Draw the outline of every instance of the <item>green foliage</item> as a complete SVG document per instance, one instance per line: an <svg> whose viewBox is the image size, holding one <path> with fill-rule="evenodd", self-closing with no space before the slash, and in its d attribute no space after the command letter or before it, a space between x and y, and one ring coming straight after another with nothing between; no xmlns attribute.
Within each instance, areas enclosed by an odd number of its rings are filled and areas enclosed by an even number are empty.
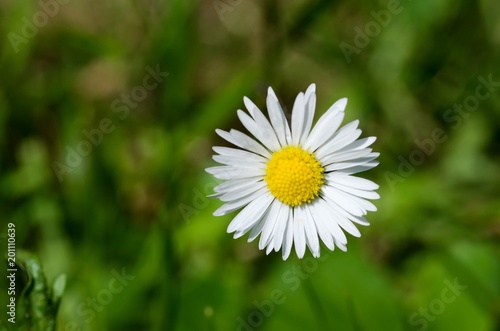
<svg viewBox="0 0 500 331"><path fill-rule="evenodd" d="M381 19L394 1L210 1L152 0L78 1L44 0L59 10L31 35L25 25L44 10L39 2L0 1L0 136L0 252L6 251L6 223L16 223L16 248L28 283L16 296L25 298L17 313L18 326L9 325L4 311L0 311L2 324L18 330L83 330L376 330L498 330L500 326L500 158L500 87L494 84L479 91L489 95L470 105L484 79L499 82L499 1L401 1L396 13ZM218 182L203 171L213 164L211 146L227 144L216 135L214 129L243 129L236 115L246 95L264 110L267 86L272 85L286 110L291 111L295 95L314 81L317 85L317 119L338 98L349 97L345 122L359 118L363 136L378 136L373 148L381 153L379 166L363 175L380 184L378 211L367 215L372 225L361 228L362 238L349 237L348 252L321 250L326 258L282 261L280 253L267 256L244 238L234 240L225 231L233 215L216 218L211 214L221 203L205 197ZM0 307L5 307L4 274L0 270ZM466 288L456 295L447 288L455 279ZM369 23L379 25L378 33L364 31ZM346 57L342 42L357 50ZM442 142L433 139L434 130L442 130ZM24 38L14 46L11 33ZM123 272L130 276L129 280L115 276ZM35 254L22 256L20 248Z"/></svg>
<svg viewBox="0 0 500 331"><path fill-rule="evenodd" d="M51 287L47 283L41 264L37 257L25 251L19 250L16 259L16 265L15 269L19 270L20 275L16 275L16 287L20 294L18 300L16 315L13 320L16 322L2 323L2 330L35 331L56 331L56 318L58 310L66 285L66 276L63 274L58 276Z"/></svg>

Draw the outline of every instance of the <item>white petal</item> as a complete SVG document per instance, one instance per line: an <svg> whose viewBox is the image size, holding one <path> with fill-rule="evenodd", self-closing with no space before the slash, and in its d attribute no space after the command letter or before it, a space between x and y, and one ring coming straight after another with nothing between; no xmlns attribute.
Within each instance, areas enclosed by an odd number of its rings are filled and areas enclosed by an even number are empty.
<svg viewBox="0 0 500 331"><path fill-rule="evenodd" d="M250 114L254 117L254 113L257 111L261 112L260 111L260 110L249 98L245 96L243 99L245 106Z"/></svg>
<svg viewBox="0 0 500 331"><path fill-rule="evenodd" d="M250 230L252 229L252 233L255 228L257 228L256 231L261 232L264 226L266 226L269 222L271 220L275 217L276 211L276 210L273 206L276 200L272 196L273 200L271 204L267 209L263 216L262 216L258 222L241 227L238 231L239 231L238 236L239 237L246 233ZM250 239L249 237L249 242L253 240L254 238Z"/></svg>
<svg viewBox="0 0 500 331"><path fill-rule="evenodd" d="M375 190L379 188L379 185L369 180L362 178L345 174L341 172L332 172L325 175L325 179L332 182L337 183L354 188L365 190Z"/></svg>
<svg viewBox="0 0 500 331"><path fill-rule="evenodd" d="M355 141L362 133L360 129L356 129L351 131L344 131L343 132L341 128L330 140L317 150L324 157L330 154L338 152L344 148L347 145Z"/></svg>
<svg viewBox="0 0 500 331"><path fill-rule="evenodd" d="M289 125L284 113L274 92L270 86L268 90L268 95L266 101L269 117L278 139L282 147L283 147L291 143L291 133Z"/></svg>
<svg viewBox="0 0 500 331"><path fill-rule="evenodd" d="M304 225L307 242L307 245L311 251L314 257L320 257L320 247L316 228L315 221L307 205L304 208L305 221Z"/></svg>
<svg viewBox="0 0 500 331"><path fill-rule="evenodd" d="M293 210L289 210L289 218L287 222L285 233L283 240L282 251L282 256L283 260L286 260L289 256L291 252L293 241L294 236L293 231L294 233L294 227Z"/></svg>
<svg viewBox="0 0 500 331"><path fill-rule="evenodd" d="M359 139L347 145L338 151L353 150L358 150L366 148L373 144L376 140L376 137L369 137L365 138Z"/></svg>
<svg viewBox="0 0 500 331"><path fill-rule="evenodd" d="M221 195L219 198L221 201L226 202L234 201L242 198L254 192L267 186L267 184L263 181L261 181L251 186L235 191L228 192Z"/></svg>
<svg viewBox="0 0 500 331"><path fill-rule="evenodd" d="M320 159L327 155L337 151L349 144L355 141L361 134L361 130L357 129L359 123L358 119L354 121L349 123L343 127L334 134L331 139L324 144L315 152L316 156Z"/></svg>
<svg viewBox="0 0 500 331"><path fill-rule="evenodd" d="M359 166L365 165L369 166L368 170L372 168L378 164L378 162L371 162L374 160L381 154L379 153L369 153L368 156L353 160L344 162L333 163L325 167L325 172L328 172L336 170L342 170L343 173L350 174L360 171L353 171L358 169L358 168L352 170L348 168L353 168ZM359 168L360 170L364 168ZM370 165L367 164L370 163Z"/></svg>
<svg viewBox="0 0 500 331"><path fill-rule="evenodd" d="M252 201L261 196L269 192L270 191L266 188L261 188L263 189L258 190L251 194L240 199L236 200L230 202L225 204L216 210L213 214L215 216L222 216L239 209L248 204Z"/></svg>
<svg viewBox="0 0 500 331"><path fill-rule="evenodd" d="M269 160L268 159L252 152L251 152L244 150L226 147L214 146L213 149L215 152L221 155L226 156L242 158L247 158L254 161L259 161L265 163Z"/></svg>
<svg viewBox="0 0 500 331"><path fill-rule="evenodd" d="M266 249L266 255L267 255L271 254L269 253L272 252L273 248L273 245L269 244Z"/></svg>
<svg viewBox="0 0 500 331"><path fill-rule="evenodd" d="M233 239L237 239L245 235L248 231L252 229L252 230L256 227L262 222L264 221L265 215L269 212L269 207L264 213L264 214L257 219L258 218L248 220L247 222L242 224L240 228L236 229L233 234Z"/></svg>
<svg viewBox="0 0 500 331"><path fill-rule="evenodd" d="M289 221L291 209L289 206L284 204L280 202L282 206L280 213L278 216L278 221L276 225L275 230L273 241L274 250L277 252L282 245L284 239L286 228L286 226Z"/></svg>
<svg viewBox="0 0 500 331"><path fill-rule="evenodd" d="M272 136L271 138L276 142L272 144L275 145L279 146L280 144L277 134L275 130L269 121L260 110L260 109L253 104L249 99L245 97L247 100L245 104L250 114L253 118L258 126L263 130L266 132L270 132L270 135L272 132ZM253 108L249 108L253 106Z"/></svg>
<svg viewBox="0 0 500 331"><path fill-rule="evenodd" d="M329 209L331 214L334 218L337 224L343 229L350 234L356 237L360 237L361 235L359 231L351 221L346 217L341 214L338 210L339 209L337 205L328 202L327 206Z"/></svg>
<svg viewBox="0 0 500 331"><path fill-rule="evenodd" d="M342 243L337 242L335 243L337 247L341 250L345 252L347 251L346 244L342 244Z"/></svg>
<svg viewBox="0 0 500 331"><path fill-rule="evenodd" d="M254 140L248 136L243 133L236 130L231 130L228 132L218 129L216 129L216 133L224 139L229 142L239 147L260 155L264 156L266 158L270 158L270 154L264 147Z"/></svg>
<svg viewBox="0 0 500 331"><path fill-rule="evenodd" d="M249 224L254 224L259 221L264 214L274 198L270 193L262 195L252 201L236 215L227 228L227 232L230 233L249 226Z"/></svg>
<svg viewBox="0 0 500 331"><path fill-rule="evenodd" d="M352 222L346 218L340 217L338 222L339 224L342 228L343 229L350 234L355 237L361 237L361 233L360 232Z"/></svg>
<svg viewBox="0 0 500 331"><path fill-rule="evenodd" d="M367 200L352 194L351 193L343 192L339 190L337 190L341 193L346 194L353 200L365 211L364 214L366 214L366 211L377 211L377 207L371 202Z"/></svg>
<svg viewBox="0 0 500 331"><path fill-rule="evenodd" d="M346 205L339 203L336 205L341 205L345 209L355 216L362 216L366 214L366 211L376 211L377 209L372 203L366 200L353 195L346 192L341 191L333 187L329 186L324 186L322 189L328 194L327 198L328 197L332 198L333 196L337 197L331 200L336 201L343 201ZM351 213L351 211L347 209L350 203L351 206L353 204L357 206L361 209L363 213L362 215Z"/></svg>
<svg viewBox="0 0 500 331"><path fill-rule="evenodd" d="M305 93L306 100L316 92L316 85L317 84L313 83L309 85Z"/></svg>
<svg viewBox="0 0 500 331"><path fill-rule="evenodd" d="M304 129L305 123L305 114L304 95L301 91L296 98L292 111L292 144L298 146Z"/></svg>
<svg viewBox="0 0 500 331"><path fill-rule="evenodd" d="M315 95L316 86L315 84L311 84L306 91L305 95L304 120L304 125L302 133L299 144L303 145L307 139L309 135L314 117L316 104L316 93Z"/></svg>
<svg viewBox="0 0 500 331"><path fill-rule="evenodd" d="M247 179L231 180L220 184L215 187L214 188L214 192L219 193L223 193L235 190L239 190L237 189L242 188L252 185L255 185L260 179L254 178L251 178Z"/></svg>
<svg viewBox="0 0 500 331"><path fill-rule="evenodd" d="M315 207L319 202L315 202L321 199L316 199L311 205L309 209L312 216L314 220L318 235L323 242L327 247L329 249L333 251L335 247L333 237L330 231L324 222L324 219L328 218L328 215L318 215L323 211Z"/></svg>
<svg viewBox="0 0 500 331"><path fill-rule="evenodd" d="M372 151L372 149L368 148L367 149L359 150L354 150L339 152L335 152L328 155L322 158L320 162L323 166L328 165L335 162L343 162L347 161L354 160L368 156Z"/></svg>
<svg viewBox="0 0 500 331"><path fill-rule="evenodd" d="M364 163L360 165L356 165L342 169L341 169L336 172L339 172L347 174L354 174L368 170L369 170L377 166L379 163L378 161L374 161L372 162Z"/></svg>
<svg viewBox="0 0 500 331"><path fill-rule="evenodd" d="M266 149L259 143L245 134L237 130L232 129L229 133L230 133L232 138L238 143L237 146L263 156L267 158L271 158L271 155L267 149Z"/></svg>
<svg viewBox="0 0 500 331"><path fill-rule="evenodd" d="M338 206L344 209L348 212L356 216L364 216L365 212L356 202L351 199L349 195L339 191L329 186L324 185L321 189L324 193L323 196L328 202Z"/></svg>
<svg viewBox="0 0 500 331"><path fill-rule="evenodd" d="M257 180L255 179L251 180L246 179L242 180L233 180L220 184L213 189L217 193L209 196L210 197L219 197L223 196L228 193L237 193L241 191L245 191L254 188L255 191L259 188L256 188L262 180Z"/></svg>
<svg viewBox="0 0 500 331"><path fill-rule="evenodd" d="M364 226L369 226L370 224L366 219L365 217L359 217L348 214L348 219L351 220L351 221Z"/></svg>
<svg viewBox="0 0 500 331"><path fill-rule="evenodd" d="M318 211L317 215L319 220L323 222L332 237L336 243L340 243L347 244L347 239L344 233L337 222L335 218L335 214L332 213L329 204L326 200L322 199L316 199L317 203L315 207Z"/></svg>
<svg viewBox="0 0 500 331"><path fill-rule="evenodd" d="M222 155L213 155L213 160L221 164L238 167L245 167L260 168L264 169L267 167L266 163L259 161L252 160L248 158L242 158L230 156Z"/></svg>
<svg viewBox="0 0 500 331"><path fill-rule="evenodd" d="M294 218L293 222L294 226L294 240L295 250L298 257L301 258L303 257L305 252L306 242L304 224L305 221L302 209L296 207L294 210Z"/></svg>
<svg viewBox="0 0 500 331"><path fill-rule="evenodd" d="M265 146L269 149L275 151L280 149L280 145L277 139L274 131L272 128L268 129L262 126L259 126L251 117L241 110L237 110L237 114L240 120L247 130ZM264 121L267 122L267 120Z"/></svg>
<svg viewBox="0 0 500 331"><path fill-rule="evenodd" d="M375 200L380 198L379 194L375 192L371 191L368 191L357 189L340 184L336 183L328 183L327 185L331 186L344 192L357 196L361 198Z"/></svg>
<svg viewBox="0 0 500 331"><path fill-rule="evenodd" d="M241 167L225 166L217 166L215 167L211 167L204 170L209 173L213 175L217 178L224 180L239 179L255 177L265 177L265 170L261 168Z"/></svg>
<svg viewBox="0 0 500 331"><path fill-rule="evenodd" d="M278 221L281 210L283 204L279 200L275 199L272 204L268 214L266 218L266 222L263 227L259 243L259 249L263 249L270 243L273 238L273 234L275 226Z"/></svg>
<svg viewBox="0 0 500 331"><path fill-rule="evenodd" d="M375 159L381 154L378 153L370 153L365 157L352 160L344 162L333 163L327 166L326 165L325 171L328 172L336 170L341 170L350 168L363 165L369 163ZM349 171L344 171L342 172L346 173Z"/></svg>
<svg viewBox="0 0 500 331"><path fill-rule="evenodd" d="M316 150L321 146L328 140L333 136L339 127L344 117L344 111L347 101L346 97L338 101L331 106L326 113L322 115L312 130L307 140L304 144L304 148L312 152Z"/></svg>
<svg viewBox="0 0 500 331"><path fill-rule="evenodd" d="M237 141L232 137L230 133L220 129L216 129L215 131L219 136L227 141L232 144L240 147Z"/></svg>
<svg viewBox="0 0 500 331"><path fill-rule="evenodd" d="M345 210L340 207L337 207L335 210L339 213L347 218L354 223L361 224L359 225L367 226L371 224L364 218L366 217L356 216L355 216L349 213Z"/></svg>
<svg viewBox="0 0 500 331"><path fill-rule="evenodd" d="M251 230L249 236L247 240L249 242L253 241L261 232L263 228L266 223L266 219L264 217L260 219L260 220Z"/></svg>

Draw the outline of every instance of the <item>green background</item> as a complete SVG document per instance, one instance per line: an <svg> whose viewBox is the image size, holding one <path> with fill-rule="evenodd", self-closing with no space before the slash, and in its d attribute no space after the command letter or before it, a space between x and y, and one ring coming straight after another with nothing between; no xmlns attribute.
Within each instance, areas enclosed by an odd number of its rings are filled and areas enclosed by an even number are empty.
<svg viewBox="0 0 500 331"><path fill-rule="evenodd" d="M387 1L256 1L252 0L190 1L131 0L38 2L0 0L0 242L2 255L7 249L7 223L15 223L17 246L38 255L50 283L62 272L68 277L58 316L58 330L500 330L500 84L481 89L481 77L500 82L500 3L495 0L465 1L442 0ZM347 253L322 249L324 258L315 261L308 252L302 261L293 256L282 262L281 252L266 255L244 237L234 241L225 230L234 214L218 218L211 215L222 203L205 198L217 182L203 171L213 163L211 145L228 146L213 131L219 129L242 128L235 113L247 95L264 110L267 86L272 86L289 112L296 94L313 82L317 84L317 118L338 98L349 97L345 122L359 118L363 136L378 136L373 149L381 153L379 167L361 175L378 183L381 199L375 202L379 211L367 214L372 226L361 228L362 238L349 237ZM121 96L137 91L150 67L169 74L139 102L125 107ZM83 132L99 129L104 118L112 129L91 146ZM88 156L68 157L84 145L93 147ZM134 276L123 283L114 282L116 272ZM35 17L39 23L34 32L25 26ZM341 46L349 44L353 53L346 57ZM11 330L17 329L8 324L2 307L1 320ZM54 172L54 161L68 168ZM4 307L6 292L3 283L0 298ZM98 298L94 309L88 302L89 298ZM54 14L45 23L43 12ZM459 283L455 294L448 284ZM477 89L484 95L483 100L476 98ZM110 285L115 291L109 299Z"/></svg>

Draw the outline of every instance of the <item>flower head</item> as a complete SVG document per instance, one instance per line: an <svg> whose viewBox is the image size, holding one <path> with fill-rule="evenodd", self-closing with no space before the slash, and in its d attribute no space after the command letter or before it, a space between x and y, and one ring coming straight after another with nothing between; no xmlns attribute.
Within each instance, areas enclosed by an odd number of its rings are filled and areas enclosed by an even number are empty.
<svg viewBox="0 0 500 331"><path fill-rule="evenodd" d="M249 232L249 242L260 235L259 248L266 249L266 253L282 250L282 259L288 259L293 245L299 258L304 257L306 245L315 257L320 257L320 240L332 251L336 246L345 251L347 240L344 231L359 238L360 233L354 224L370 225L364 216L370 211L376 211L376 207L366 199L378 199L379 195L374 191L379 187L375 183L353 175L376 166L379 153L375 153L368 147L375 141L375 137L358 139L362 131L357 128L359 121L354 121L339 129L344 116L347 98L340 99L330 107L312 128L316 102L315 87L312 83L305 93L300 92L295 101L289 126L284 113L273 90L269 87L267 99L268 120L255 104L245 97L244 102L249 114L241 110L237 111L238 116L244 126L255 138L236 130L224 131L217 128L216 133L238 148L214 147L214 160L223 165L205 169L217 178L226 181L215 187L213 196L226 203L213 213L217 217L241 209L229 225L227 231L238 238Z"/></svg>

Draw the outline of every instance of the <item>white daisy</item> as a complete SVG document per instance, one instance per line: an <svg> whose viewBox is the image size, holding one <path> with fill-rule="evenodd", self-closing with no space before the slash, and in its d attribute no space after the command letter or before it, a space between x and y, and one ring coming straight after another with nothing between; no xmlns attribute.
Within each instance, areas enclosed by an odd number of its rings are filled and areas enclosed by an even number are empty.
<svg viewBox="0 0 500 331"><path fill-rule="evenodd" d="M237 130L224 131L217 128L217 134L239 148L215 147L214 161L224 165L205 169L217 178L226 181L214 188L215 194L211 197L216 197L226 203L214 212L214 216L221 216L243 208L234 218L227 228L228 233L234 233L234 238L238 238L250 231L248 242L260 236L259 247L268 253L282 249L283 260L288 259L293 243L299 259L304 256L306 244L314 257L320 257L320 239L331 251L336 246L346 252L347 239L344 231L358 238L360 233L354 224L370 225L364 217L368 211L376 211L376 207L365 199L378 199L379 195L375 191L379 186L371 181L352 175L372 168L379 164L375 159L380 155L368 147L377 139L373 137L358 139L361 134L357 119L338 130L343 119L347 99L343 98L334 103L312 128L316 102L315 84L311 84L305 93L299 93L292 109L291 128L272 88L268 89L267 106L270 122L252 101L245 97L244 103L250 115L241 110L236 111L242 123L255 139Z"/></svg>

